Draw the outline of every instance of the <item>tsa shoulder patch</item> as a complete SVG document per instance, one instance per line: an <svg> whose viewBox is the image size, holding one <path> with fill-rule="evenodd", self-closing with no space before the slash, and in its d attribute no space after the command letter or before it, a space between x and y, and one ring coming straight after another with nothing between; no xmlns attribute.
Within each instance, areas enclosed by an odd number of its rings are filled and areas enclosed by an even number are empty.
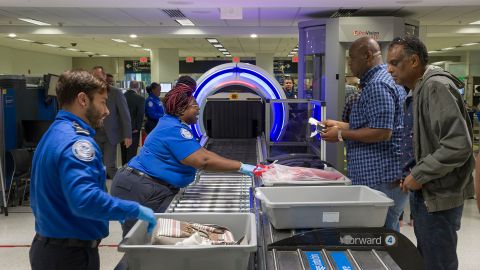
<svg viewBox="0 0 480 270"><path fill-rule="evenodd" d="M151 101L149 101L148 104L149 107L152 107L153 106L153 102Z"/></svg>
<svg viewBox="0 0 480 270"><path fill-rule="evenodd" d="M180 132L183 138L184 137L186 139L192 139L193 137L192 133L186 129L185 128L181 128L180 131Z"/></svg>
<svg viewBox="0 0 480 270"><path fill-rule="evenodd" d="M72 151L75 157L80 160L83 161L91 161L94 159L95 155L95 151L93 146L92 143L86 140L79 140L74 143L72 147Z"/></svg>

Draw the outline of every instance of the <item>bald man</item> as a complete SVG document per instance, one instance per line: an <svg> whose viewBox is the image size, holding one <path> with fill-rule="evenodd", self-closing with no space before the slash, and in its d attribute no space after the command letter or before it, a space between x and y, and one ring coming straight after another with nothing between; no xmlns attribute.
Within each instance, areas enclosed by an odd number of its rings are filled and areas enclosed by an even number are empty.
<svg viewBox="0 0 480 270"><path fill-rule="evenodd" d="M406 95L405 90L400 86L396 85L383 63L380 48L376 41L368 37L363 37L354 41L349 50L348 64L353 75L359 78L362 90L358 101L353 105L348 123L332 120L324 121L326 128L322 135L322 139L328 142L346 141L348 175L354 185L365 185L384 193L390 198L394 200L395 205L389 208L385 225L387 229L399 231L399 218L409 195L401 190L400 185L402 175L401 156L401 145L403 126L403 105Z"/></svg>

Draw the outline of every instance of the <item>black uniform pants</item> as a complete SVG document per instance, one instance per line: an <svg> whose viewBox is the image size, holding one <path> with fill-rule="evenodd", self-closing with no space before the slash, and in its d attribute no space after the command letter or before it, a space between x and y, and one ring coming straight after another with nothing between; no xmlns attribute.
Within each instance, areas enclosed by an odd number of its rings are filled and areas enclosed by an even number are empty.
<svg viewBox="0 0 480 270"><path fill-rule="evenodd" d="M174 196L178 193L179 189L172 186L159 180L153 179L145 175L139 175L138 172L128 167L125 166L119 169L113 180L111 188L111 195L122 199L135 201L146 207L151 208L156 213L163 213L168 207ZM127 220L122 224L123 238L137 221L136 219L132 220Z"/></svg>
<svg viewBox="0 0 480 270"><path fill-rule="evenodd" d="M100 265L98 248L82 247L69 247L57 245L35 239L34 238L29 254L30 262L32 270L62 270L66 269L71 270L100 270Z"/></svg>

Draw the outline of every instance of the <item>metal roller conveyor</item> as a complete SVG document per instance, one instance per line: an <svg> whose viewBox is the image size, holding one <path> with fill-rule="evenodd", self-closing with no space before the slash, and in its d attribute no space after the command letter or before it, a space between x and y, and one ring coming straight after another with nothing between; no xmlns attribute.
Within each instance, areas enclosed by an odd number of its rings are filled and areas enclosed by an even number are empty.
<svg viewBox="0 0 480 270"><path fill-rule="evenodd" d="M196 180L186 188L182 189L172 201L167 211L170 212L249 212L251 209L251 189L253 185L253 179L240 173L214 173L201 171L197 175ZM224 140L209 139L206 144L206 148L215 152L220 155L236 159L240 158L231 156L238 152L240 156L257 156L256 152L258 148L256 144L258 140L254 139ZM242 160L242 162L257 163L249 160Z"/></svg>

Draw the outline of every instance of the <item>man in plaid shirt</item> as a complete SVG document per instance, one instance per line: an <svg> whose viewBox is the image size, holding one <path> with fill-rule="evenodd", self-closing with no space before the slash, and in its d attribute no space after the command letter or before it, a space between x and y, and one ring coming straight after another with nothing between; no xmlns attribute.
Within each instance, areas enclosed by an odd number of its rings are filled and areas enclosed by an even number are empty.
<svg viewBox="0 0 480 270"><path fill-rule="evenodd" d="M400 190L401 160L401 142L403 126L403 105L406 94L403 88L395 84L382 61L380 48L377 42L369 37L362 37L354 42L350 47L348 64L353 74L361 79L362 92L357 102L353 105L348 123L332 120L324 121L326 128L322 135L322 139L328 142L336 142L345 140L347 151L347 162L348 176L355 185L365 185L384 193L396 203L389 208L385 225L387 229L399 230L399 217L409 196Z"/></svg>

